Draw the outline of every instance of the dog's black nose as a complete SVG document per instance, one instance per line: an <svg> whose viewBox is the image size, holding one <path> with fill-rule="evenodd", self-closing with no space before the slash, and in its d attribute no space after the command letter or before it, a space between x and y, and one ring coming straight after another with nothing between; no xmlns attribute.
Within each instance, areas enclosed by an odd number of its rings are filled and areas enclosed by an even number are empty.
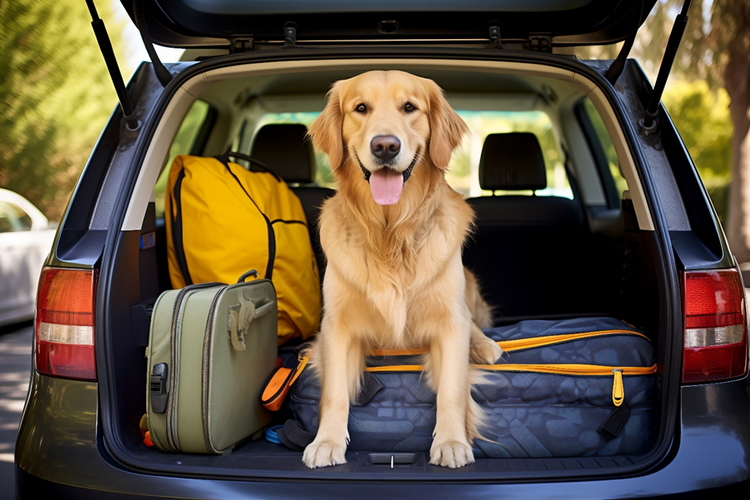
<svg viewBox="0 0 750 500"><path fill-rule="evenodd" d="M399 153L401 144L399 140L396 136L388 135L378 135L373 138L371 142L371 152L377 157L383 160L389 160L395 157Z"/></svg>

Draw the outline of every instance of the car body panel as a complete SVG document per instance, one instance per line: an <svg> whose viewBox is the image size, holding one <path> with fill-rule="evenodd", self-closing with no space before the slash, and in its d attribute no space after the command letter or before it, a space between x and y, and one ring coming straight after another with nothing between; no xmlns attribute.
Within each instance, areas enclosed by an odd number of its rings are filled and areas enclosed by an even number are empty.
<svg viewBox="0 0 750 500"><path fill-rule="evenodd" d="M70 487L69 492L83 498L87 490L96 490L98 499L120 494L192 499L205 498L353 498L412 498L428 495L432 498L566 498L589 499L624 498L655 498L687 492L734 494L750 486L750 434L737 435L738 423L750 414L747 397L748 377L726 383L685 387L681 391L682 408L678 432L668 455L651 469L639 475L595 481L590 480L510 483L446 482L432 483L338 482L330 479L336 467L308 471L309 480L302 486L297 482L224 479L203 480L199 477L170 477L129 470L111 459L97 432L100 416L97 410L98 387L96 383L67 380L35 374L32 379L29 400L16 445L18 493L21 497L44 491L45 483L52 492L57 484ZM696 462L695 456L715 457L711 460Z"/></svg>

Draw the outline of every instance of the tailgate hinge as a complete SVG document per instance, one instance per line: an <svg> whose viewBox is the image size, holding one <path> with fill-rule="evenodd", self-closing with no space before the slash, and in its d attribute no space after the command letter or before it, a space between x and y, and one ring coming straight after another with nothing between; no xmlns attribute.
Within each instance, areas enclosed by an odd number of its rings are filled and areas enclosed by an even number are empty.
<svg viewBox="0 0 750 500"><path fill-rule="evenodd" d="M545 33L539 33L535 34L529 34L528 50L541 52L545 52L552 53L552 39L551 34Z"/></svg>
<svg viewBox="0 0 750 500"><path fill-rule="evenodd" d="M239 38L230 38L230 53L246 52L254 50L254 37L243 37Z"/></svg>
<svg viewBox="0 0 750 500"><path fill-rule="evenodd" d="M496 25L489 26L489 39L492 46L496 48L503 49L500 26Z"/></svg>

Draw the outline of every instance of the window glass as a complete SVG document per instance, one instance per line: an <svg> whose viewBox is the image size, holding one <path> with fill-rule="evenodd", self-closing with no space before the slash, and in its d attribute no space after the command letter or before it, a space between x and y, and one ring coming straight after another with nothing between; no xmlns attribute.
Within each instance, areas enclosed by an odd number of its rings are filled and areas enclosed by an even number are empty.
<svg viewBox="0 0 750 500"><path fill-rule="evenodd" d="M468 197L493 195L492 191L482 191L479 186L478 175L478 168L482 145L486 136L493 133L514 132L533 132L539 140L545 160L548 187L535 193L541 196L562 196L573 199L573 194L567 179L562 156L548 116L542 112L484 112L458 111L459 115L466 121L472 131L464 138L463 145L455 150L446 178L452 187ZM273 113L265 115L257 126L256 131L268 123L302 123L308 128L319 114L315 112L304 113ZM327 157L324 153L316 152L316 184L327 187L334 187L334 180ZM510 191L506 194L531 194L531 191ZM507 192L496 191L497 196Z"/></svg>
<svg viewBox="0 0 750 500"><path fill-rule="evenodd" d="M265 115L256 127L256 131L268 124L303 124L309 129L312 123L319 114L316 112L301 112L299 113L270 113ZM327 155L316 151L315 156L316 169L315 184L324 187L335 188L335 183Z"/></svg>
<svg viewBox="0 0 750 500"><path fill-rule="evenodd" d="M11 208L10 205L4 202L0 202L0 233L10 232L14 231L14 225L13 221L15 217Z"/></svg>
<svg viewBox="0 0 750 500"><path fill-rule="evenodd" d="M167 163L167 167L162 172L154 188L155 198L155 209L157 218L163 216L164 212L164 199L168 176L172 162L176 156L190 154L203 124L208 116L210 106L204 101L196 100L191 107L181 125L170 147L169 156Z"/></svg>
<svg viewBox="0 0 750 500"><path fill-rule="evenodd" d="M0 232L26 231L31 230L32 224L32 219L26 212L15 204L4 202L0 202Z"/></svg>
<svg viewBox="0 0 750 500"><path fill-rule="evenodd" d="M593 127L595 137L588 138L591 139L596 139L603 153L616 187L617 194L621 197L623 191L628 189L626 181L621 173L618 157L613 143L601 117L590 99L586 98L582 102L582 108L591 123Z"/></svg>
<svg viewBox="0 0 750 500"><path fill-rule="evenodd" d="M480 189L479 181L479 162L484 141L488 135L498 133L527 132L533 133L539 141L544 158L547 176L547 188L534 192L538 196L559 196L573 199L573 194L565 170L564 159L554 134L551 121L546 113L539 111L508 112L498 111L484 111L480 112L459 110L458 114L464 119L469 126L470 132L464 138L463 144L454 153L446 178L453 188L468 197L491 196L493 192ZM494 195L531 195L532 191L505 191L497 190Z"/></svg>

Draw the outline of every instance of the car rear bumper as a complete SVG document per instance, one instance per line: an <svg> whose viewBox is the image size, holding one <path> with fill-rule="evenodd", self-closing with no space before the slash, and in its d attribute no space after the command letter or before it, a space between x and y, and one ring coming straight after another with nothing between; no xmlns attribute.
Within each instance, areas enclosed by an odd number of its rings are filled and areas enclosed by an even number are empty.
<svg viewBox="0 0 750 500"><path fill-rule="evenodd" d="M21 423L16 449L16 480L18 498L29 498L54 493L56 498L117 498L121 496L187 498L360 498L418 498L428 495L434 498L616 498L657 498L694 493L702 499L707 494L724 494L731 498L750 490L750 406L748 378L725 383L681 388L681 422L671 451L658 466L639 476L608 479L551 482L490 484L484 483L411 482L363 484L326 480L326 469L321 469L319 478L309 482L254 481L169 477L126 470L110 458L96 434L97 422L98 388L96 383L60 379L34 374L29 400Z"/></svg>

